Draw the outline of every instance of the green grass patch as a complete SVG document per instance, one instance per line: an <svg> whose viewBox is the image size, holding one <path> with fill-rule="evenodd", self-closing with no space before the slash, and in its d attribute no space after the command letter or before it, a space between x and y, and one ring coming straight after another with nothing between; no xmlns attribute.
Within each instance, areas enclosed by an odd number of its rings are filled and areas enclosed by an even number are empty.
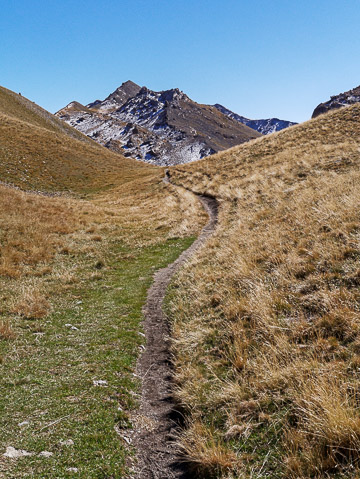
<svg viewBox="0 0 360 479"><path fill-rule="evenodd" d="M117 243L112 244L104 262L84 255L78 259L76 281L63 284L50 279L48 284L53 310L45 319L28 320L17 317L10 318L15 339L0 340L0 430L0 476L10 478L34 477L39 478L123 478L127 471L127 457L133 452L116 431L117 426L122 429L131 427L128 412L136 407L140 383L134 372L140 346L145 342L141 333L142 308L155 271L175 260L181 251L189 247L194 238L168 240L163 243L144 248L130 247ZM8 446L28 451L34 455L13 459L2 456ZM43 450L53 453L50 457L38 456Z"/></svg>

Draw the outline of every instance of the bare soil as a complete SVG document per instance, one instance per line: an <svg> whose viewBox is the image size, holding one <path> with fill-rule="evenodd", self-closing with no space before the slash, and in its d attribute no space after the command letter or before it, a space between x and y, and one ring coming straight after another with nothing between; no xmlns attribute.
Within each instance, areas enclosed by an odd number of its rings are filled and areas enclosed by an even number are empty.
<svg viewBox="0 0 360 479"><path fill-rule="evenodd" d="M172 389L172 367L170 349L171 344L169 323L163 311L163 303L167 288L173 276L186 261L190 259L214 231L217 223L218 203L216 199L208 196L198 196L209 215L209 221L196 241L186 250L181 254L177 260L165 268L158 271L154 277L154 282L149 290L146 304L143 310L145 318L144 327L146 338L146 347L138 362L137 373L142 378L142 391L140 411L134 419L134 429L132 441L137 451L137 461L135 477L139 479L184 479L188 477L174 440L175 433L179 423L177 419L180 415L173 400Z"/></svg>

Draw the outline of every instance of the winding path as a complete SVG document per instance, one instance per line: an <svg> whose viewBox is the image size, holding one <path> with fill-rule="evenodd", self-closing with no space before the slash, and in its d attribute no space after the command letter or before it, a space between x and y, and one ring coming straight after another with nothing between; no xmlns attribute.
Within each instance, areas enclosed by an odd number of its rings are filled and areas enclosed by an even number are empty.
<svg viewBox="0 0 360 479"><path fill-rule="evenodd" d="M134 431L133 442L137 450L137 460L136 479L185 479L186 475L177 454L175 445L172 440L176 426L176 411L172 395L172 371L170 349L170 327L162 307L167 288L173 276L186 261L191 258L194 254L214 231L217 223L218 209L218 203L215 198L198 195L209 216L209 221L195 242L179 256L177 260L155 274L153 283L148 292L147 301L143 310L145 318L144 327L146 338L146 347L138 362L137 373L142 380L142 391L140 411L135 419L136 426ZM165 181L170 177L166 176Z"/></svg>

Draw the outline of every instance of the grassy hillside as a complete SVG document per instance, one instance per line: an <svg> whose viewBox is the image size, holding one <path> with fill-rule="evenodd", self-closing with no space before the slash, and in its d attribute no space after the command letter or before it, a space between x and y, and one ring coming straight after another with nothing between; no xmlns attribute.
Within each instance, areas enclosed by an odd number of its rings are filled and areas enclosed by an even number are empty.
<svg viewBox="0 0 360 479"><path fill-rule="evenodd" d="M45 128L50 131L57 132L62 132L71 137L90 143L90 140L76 130L72 129L68 125L64 124L56 117L33 102L24 97L20 94L14 92L3 87L0 87L0 110L2 113L27 122L36 126Z"/></svg>
<svg viewBox="0 0 360 479"><path fill-rule="evenodd" d="M198 256L178 277L170 294L168 307L174 323L176 374L179 400L187 411L188 427L180 439L183 450L198 474L207 477L281 478L359 477L360 427L359 399L360 383L360 292L360 219L359 214L360 180L360 107L356 105L321 117L298 126L226 151L190 165L174 167L171 172L173 182L199 192L216 196L220 202L220 214L217 232Z"/></svg>
<svg viewBox="0 0 360 479"><path fill-rule="evenodd" d="M0 180L16 185L23 189L38 189L42 191L68 191L80 193L99 191L118 185L129 179L143 175L147 176L156 170L147 165L127 159L104 148L25 98L5 89L0 87Z"/></svg>
<svg viewBox="0 0 360 479"><path fill-rule="evenodd" d="M137 402L138 381L134 374L136 359L144 341L141 333L142 308L154 271L171 261L190 244L205 219L202 209L192 194L165 185L162 181L163 171L116 155L66 127L48 113L13 93L0 90L0 173L3 184L0 191L0 476L10 478L35 477L64 478L77 476L87 478L123 478L131 464L132 449L126 441L126 429L131 427L131 413ZM14 460L3 455L9 446L32 454ZM5 184L13 184L26 190L36 189L41 192L22 191ZM41 455L45 450L53 455Z"/></svg>

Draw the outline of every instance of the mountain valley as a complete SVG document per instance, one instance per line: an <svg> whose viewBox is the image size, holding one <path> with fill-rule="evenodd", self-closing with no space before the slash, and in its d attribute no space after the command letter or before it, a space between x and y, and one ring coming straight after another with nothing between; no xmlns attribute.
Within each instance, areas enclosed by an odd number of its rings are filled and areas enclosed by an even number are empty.
<svg viewBox="0 0 360 479"><path fill-rule="evenodd" d="M192 478L236 479L249 477L355 479L360 475L359 369L360 365L360 217L360 106L355 89L334 99L333 108L298 126L276 119L254 120L264 135L241 123L248 120L220 106L198 105L177 89L156 93L128 81L105 99L85 105L73 101L55 116L10 90L0 87L0 385L5 394L0 395L0 476L19 479L29 477L148 478L153 471L146 457L164 458L170 452L179 470L163 469L163 461L155 461L159 477L182 477L179 471L186 467ZM164 333L159 338L156 320L150 329L141 322L153 307L150 291L155 280ZM148 401L154 406L154 371L159 371L166 362L165 375L158 377L162 391L155 414L144 414L144 383ZM149 355L151 360L139 369L137 359L155 342L164 359ZM161 429L163 439L138 445L138 441ZM163 431L159 420L166 402L170 430ZM200 199L211 203L209 224ZM174 421L177 417L175 442L167 439L174 434ZM264 133L290 125L275 134Z"/></svg>

